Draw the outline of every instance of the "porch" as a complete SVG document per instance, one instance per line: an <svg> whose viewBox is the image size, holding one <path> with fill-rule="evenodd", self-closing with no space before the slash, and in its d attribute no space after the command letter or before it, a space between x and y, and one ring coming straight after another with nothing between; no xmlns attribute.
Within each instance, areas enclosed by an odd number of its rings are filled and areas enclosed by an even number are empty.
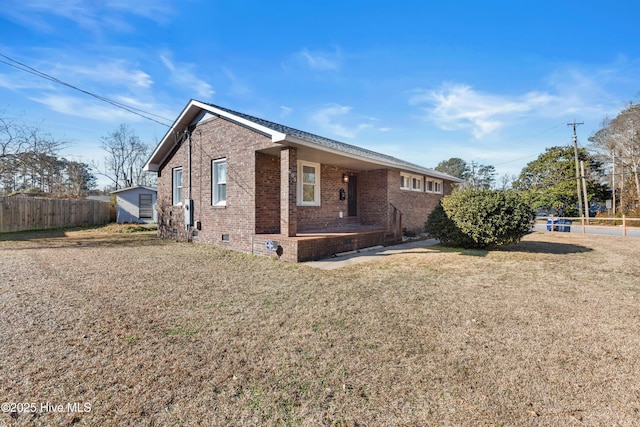
<svg viewBox="0 0 640 427"><path fill-rule="evenodd" d="M298 233L291 237L280 234L256 234L252 236L252 253L258 255L277 257L285 261L298 262L323 259L339 253L357 250L374 246L385 246L401 242L402 238L401 234L390 232L383 227L373 225L349 224L342 227L328 228L317 230L310 230Z"/></svg>

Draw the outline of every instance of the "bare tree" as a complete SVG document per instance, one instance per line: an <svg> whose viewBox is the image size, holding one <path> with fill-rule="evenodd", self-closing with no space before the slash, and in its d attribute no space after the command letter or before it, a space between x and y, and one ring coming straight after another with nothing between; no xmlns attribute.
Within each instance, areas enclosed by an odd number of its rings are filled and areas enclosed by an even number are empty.
<svg viewBox="0 0 640 427"><path fill-rule="evenodd" d="M94 165L99 174L104 176L111 180L116 190L122 188L145 183L145 173L143 169L144 164L147 159L150 147L140 141L134 130L124 122L115 130L108 135L102 138L101 148L106 151L107 155L104 160L102 166L95 164Z"/></svg>
<svg viewBox="0 0 640 427"><path fill-rule="evenodd" d="M602 128L589 138L595 148L607 162L611 164L613 169L611 187L621 196L620 204L623 209L636 208L640 206L640 105L631 103L613 119L603 121Z"/></svg>
<svg viewBox="0 0 640 427"><path fill-rule="evenodd" d="M32 190L50 192L60 178L61 174L61 169L58 157L58 152L67 145L67 141L57 138L37 127L26 125L15 120L0 117L0 183L3 192L10 192L18 190Z"/></svg>
<svg viewBox="0 0 640 427"><path fill-rule="evenodd" d="M499 187L498 189L502 191L506 191L512 188L514 183L517 178L517 176L513 174L508 174L506 173L499 176Z"/></svg>

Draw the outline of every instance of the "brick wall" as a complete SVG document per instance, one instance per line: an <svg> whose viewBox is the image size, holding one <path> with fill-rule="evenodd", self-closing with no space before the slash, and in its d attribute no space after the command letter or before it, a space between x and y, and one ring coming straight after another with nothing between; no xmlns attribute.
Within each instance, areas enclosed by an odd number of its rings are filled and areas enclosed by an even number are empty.
<svg viewBox="0 0 640 427"><path fill-rule="evenodd" d="M359 219L362 224L387 226L388 218L388 204L389 202L387 194L388 188L388 178L389 171L384 169L359 172L358 181L358 187Z"/></svg>
<svg viewBox="0 0 640 427"><path fill-rule="evenodd" d="M231 249L247 252L251 251L251 239L256 228L255 213L258 205L264 208L273 202L271 190L266 188L257 194L255 190L257 180L265 179L266 184L273 183L266 173L263 177L256 177L255 166L258 161L270 171L279 170L271 156L256 156L256 150L276 146L269 138L220 118L213 118L200 123L192 132L191 180L192 186L191 197L194 201L194 221L200 221L201 229L195 230L192 237L185 230L183 219L183 208L179 206L172 206L172 169L179 166L183 167L183 198L187 197L188 180L187 141L183 142L169 161L161 169L158 180L158 211L159 235L184 240L192 239L196 242L212 244ZM212 206L211 168L213 159L227 158L227 197L226 206ZM270 228L273 224L272 219L267 218L259 227ZM229 242L222 242L222 235L228 235Z"/></svg>
<svg viewBox="0 0 640 427"><path fill-rule="evenodd" d="M263 256L277 257L276 251L267 249L267 241L269 241L274 245L280 246L281 250L280 260L291 262L297 262L322 259L335 254L379 245L384 245L386 243L384 231L374 231L349 235L349 234L330 237L300 239L296 238L288 238L283 236L263 235L258 235L254 236L253 241L252 253Z"/></svg>
<svg viewBox="0 0 640 427"><path fill-rule="evenodd" d="M262 233L269 233L276 234L280 233L280 171L280 157L269 155L264 153L256 152L256 165L255 190L256 195L255 204L255 232L259 234Z"/></svg>
<svg viewBox="0 0 640 427"><path fill-rule="evenodd" d="M406 230L418 233L422 232L429 213L436 207L440 199L445 195L450 194L453 188L450 181L443 181L443 194L438 194L405 190L400 189L400 171L389 171L388 179L389 197L389 201L402 212L402 225Z"/></svg>
<svg viewBox="0 0 640 427"><path fill-rule="evenodd" d="M344 189L346 194L348 184L344 183L342 178L344 174L350 173L350 171L331 165L326 165L322 164L320 174L321 182L320 186L321 192L321 206L298 206L298 231L315 230L325 228L331 228L340 227L350 223L355 222L358 218L347 218L348 212L347 198L340 200L339 195L340 189ZM340 212L342 212L342 218L340 218Z"/></svg>

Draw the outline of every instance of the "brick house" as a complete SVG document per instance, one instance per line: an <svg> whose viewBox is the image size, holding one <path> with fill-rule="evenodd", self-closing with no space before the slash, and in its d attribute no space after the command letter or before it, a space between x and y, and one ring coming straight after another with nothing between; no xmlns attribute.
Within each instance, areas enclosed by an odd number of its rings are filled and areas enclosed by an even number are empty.
<svg viewBox="0 0 640 427"><path fill-rule="evenodd" d="M260 255L277 256L292 262L323 258L340 252L401 242L403 231L421 231L428 215L442 197L452 191L452 185L460 179L389 156L326 138L217 106L193 100L187 105L146 163L145 170L158 172L158 231L161 236L209 244Z"/></svg>

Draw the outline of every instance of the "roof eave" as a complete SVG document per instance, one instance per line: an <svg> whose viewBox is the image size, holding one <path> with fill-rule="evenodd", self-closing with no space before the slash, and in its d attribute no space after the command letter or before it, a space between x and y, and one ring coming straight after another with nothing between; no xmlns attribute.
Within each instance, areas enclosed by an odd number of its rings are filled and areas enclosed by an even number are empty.
<svg viewBox="0 0 640 427"><path fill-rule="evenodd" d="M202 102L192 99L185 107L179 116L160 142L144 166L142 170L153 172L158 172L161 166L170 154L173 147L177 142L176 136L189 126L195 118L199 112L204 110L242 125L268 135L271 137L272 142L278 142L285 139L286 135L241 117L232 114L228 112Z"/></svg>
<svg viewBox="0 0 640 427"><path fill-rule="evenodd" d="M421 167L417 165L413 166L409 165L399 165L392 162L388 162L380 159L376 159L328 147L321 144L291 135L285 135L282 140L274 141L286 145L289 143L296 145L300 145L357 160L397 170L416 173L454 182L464 182L461 179L426 168Z"/></svg>

